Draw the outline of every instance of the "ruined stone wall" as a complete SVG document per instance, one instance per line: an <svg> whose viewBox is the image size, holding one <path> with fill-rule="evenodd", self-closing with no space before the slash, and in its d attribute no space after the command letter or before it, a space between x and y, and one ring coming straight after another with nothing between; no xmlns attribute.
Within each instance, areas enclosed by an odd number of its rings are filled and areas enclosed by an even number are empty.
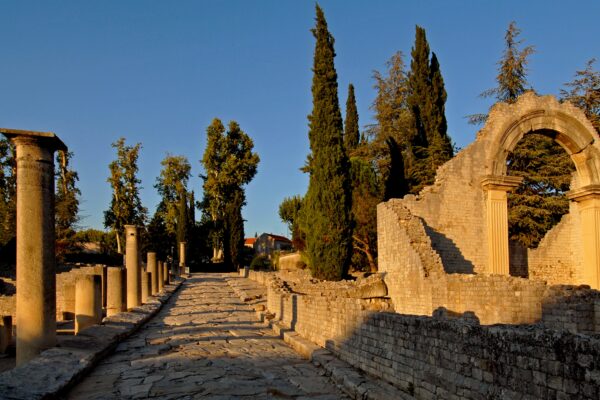
<svg viewBox="0 0 600 400"><path fill-rule="evenodd" d="M568 104L562 104L550 95L541 97L529 93L520 97L515 105L500 104L494 105L486 124L478 133L475 141L438 169L435 182L416 195L408 195L400 200L393 200L378 207L379 268L389 275L387 282L392 293L408 293L397 298L411 302L410 297L416 294L421 301L419 292L427 293L432 290L427 282L412 279L424 266L419 266L424 254L433 251L441 261L444 273L480 274L488 272L488 247L485 194L481 182L487 176L502 176L506 174L506 157L522 135L540 130L553 130L557 141L572 151L586 153L585 157L578 155L574 157L579 171L571 185L571 190L588 184L594 176L599 145L585 135L597 135L581 111ZM520 262L511 269L513 274L554 284L580 284L582 280L582 256L580 219L576 203L572 203L570 211L556 227L550 231L537 248L519 255L513 254L512 260ZM399 206L406 208L411 215L421 220L422 228L430 240L428 244L397 215ZM405 304L402 311L421 313L418 304ZM409 277L408 282L398 282L403 277ZM523 267L523 262L528 262L528 268ZM402 304L392 295L395 303Z"/></svg>
<svg viewBox="0 0 600 400"><path fill-rule="evenodd" d="M545 281L549 284L581 284L583 279L582 272L582 246L579 211L576 202L570 202L570 210L552 230L550 230L535 249L528 249L527 254L529 269L529 278Z"/></svg>
<svg viewBox="0 0 600 400"><path fill-rule="evenodd" d="M106 298L106 284L105 266L99 265L95 265L93 266L83 266L79 268L75 268L67 272L60 273L56 275L56 316L57 320L63 320L65 317L70 318L75 314L75 287L76 281L80 276L90 274L96 274L102 276L103 298Z"/></svg>
<svg viewBox="0 0 600 400"><path fill-rule="evenodd" d="M393 200L378 205L379 271L382 273L396 312L405 314L432 315L435 310L443 308L452 313L472 312L483 324L506 323L534 323L541 319L542 304L547 286L542 282L515 277L494 275L446 273L441 258L433 248L422 219L416 217L406 208L402 200Z"/></svg>
<svg viewBox="0 0 600 400"><path fill-rule="evenodd" d="M600 385L600 336L590 336L546 329L541 325L517 326L481 326L471 322L472 318L421 317L384 312L391 305L384 299L352 299L344 297L323 296L292 293L283 284L268 286L268 308L280 320L306 338L330 350L343 360L412 394L418 399L445 398L520 398L525 395L534 398L558 398L565 399L598 398ZM273 283L272 274L255 272L251 278ZM577 296L597 296L599 292L581 289ZM569 299L555 304L576 304L575 297Z"/></svg>

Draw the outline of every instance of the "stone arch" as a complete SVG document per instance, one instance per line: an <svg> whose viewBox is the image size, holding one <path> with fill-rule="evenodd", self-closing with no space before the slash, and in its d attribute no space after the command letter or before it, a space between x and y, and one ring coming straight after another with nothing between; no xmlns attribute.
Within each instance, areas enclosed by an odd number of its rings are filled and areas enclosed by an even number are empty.
<svg viewBox="0 0 600 400"><path fill-rule="evenodd" d="M493 107L485 127L480 132L480 136L488 140L486 170L487 174L482 181L482 186L485 193L489 259L487 272L508 275L508 251L507 192L518 186L521 178L507 176L506 162L508 155L526 134L537 133L550 137L565 149L575 165L578 177L576 188L572 188L568 195L571 200L578 202L582 218L581 234L584 252L583 273L586 283L595 288L600 288L600 137L582 111L569 103L560 103L552 96L538 96L533 93L527 93L519 98L515 104L499 103Z"/></svg>
<svg viewBox="0 0 600 400"><path fill-rule="evenodd" d="M552 96L539 97L529 93L518 100L515 104L503 107L497 112L492 111L490 118L497 118L501 121L492 123L498 127L493 130L490 157L491 175L498 176L506 176L506 162L508 154L513 150L521 139L528 133L537 133L550 137L565 149L575 165L581 186L600 184L600 137L582 111L568 103L561 104Z"/></svg>

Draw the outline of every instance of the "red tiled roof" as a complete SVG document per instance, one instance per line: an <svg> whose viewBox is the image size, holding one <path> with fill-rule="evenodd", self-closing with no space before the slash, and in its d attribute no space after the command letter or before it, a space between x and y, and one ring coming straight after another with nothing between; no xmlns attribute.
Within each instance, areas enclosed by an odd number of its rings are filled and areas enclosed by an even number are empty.
<svg viewBox="0 0 600 400"><path fill-rule="evenodd" d="M291 240L285 237L278 235L272 234L268 234L268 236L272 237L274 240L279 241L291 243Z"/></svg>
<svg viewBox="0 0 600 400"><path fill-rule="evenodd" d="M246 238L244 244L247 245L252 245L256 242L257 238Z"/></svg>

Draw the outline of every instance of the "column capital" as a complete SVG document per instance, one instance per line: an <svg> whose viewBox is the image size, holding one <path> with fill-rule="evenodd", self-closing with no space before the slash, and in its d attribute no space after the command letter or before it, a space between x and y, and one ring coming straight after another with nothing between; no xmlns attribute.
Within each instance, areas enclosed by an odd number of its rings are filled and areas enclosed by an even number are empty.
<svg viewBox="0 0 600 400"><path fill-rule="evenodd" d="M481 181L481 185L484 190L500 190L508 192L519 186L523 180L523 177L516 176L496 175L485 175Z"/></svg>
<svg viewBox="0 0 600 400"><path fill-rule="evenodd" d="M578 202L581 202L594 199L600 199L600 184L592 184L575 189L570 191L566 193L568 199Z"/></svg>
<svg viewBox="0 0 600 400"><path fill-rule="evenodd" d="M22 130L6 128L0 128L0 132L16 144L20 142L30 142L39 143L40 146L53 150L68 151L67 147L57 135L52 132L46 132Z"/></svg>

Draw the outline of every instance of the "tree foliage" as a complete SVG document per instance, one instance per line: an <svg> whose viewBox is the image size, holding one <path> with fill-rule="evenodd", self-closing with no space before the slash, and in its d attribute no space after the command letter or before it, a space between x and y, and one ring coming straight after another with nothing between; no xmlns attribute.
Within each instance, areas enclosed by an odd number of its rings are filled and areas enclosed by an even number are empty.
<svg viewBox="0 0 600 400"><path fill-rule="evenodd" d="M353 230L352 235L354 252L352 258L352 263L355 268L363 270L363 266L367 266L370 272L377 272L377 266L376 262L377 254L377 213L376 208L378 203L382 202L382 185L379 177L372 163L358 157L351 157L351 164L352 192L352 210Z"/></svg>
<svg viewBox="0 0 600 400"><path fill-rule="evenodd" d="M533 90L527 81L527 77L529 58L535 51L533 46L520 47L524 42L518 38L522 31L516 25L516 21L511 21L507 29L505 35L505 48L502 56L498 63L498 74L496 77L497 86L481 93L480 97L487 98L491 97L498 101L502 102L513 103L522 94L529 90ZM486 121L488 114L474 114L468 116L469 122L473 124L480 124Z"/></svg>
<svg viewBox="0 0 600 400"><path fill-rule="evenodd" d="M16 236L16 156L15 149L8 139L4 138L0 138L0 248L5 245Z"/></svg>
<svg viewBox="0 0 600 400"><path fill-rule="evenodd" d="M412 113L412 133L408 138L408 147L412 153L408 171L411 187L411 192L415 193L419 191L425 186L433 183L437 168L453 156L453 147L447 132L447 125L445 115L445 102L447 96L439 64L434 52L430 58L430 50L423 27L417 26L414 46L411 52L412 60L407 82L409 93L407 100L408 107Z"/></svg>
<svg viewBox="0 0 600 400"><path fill-rule="evenodd" d="M360 139L359 124L359 120L353 84L349 84L348 92L348 96L346 104L346 111L344 127L344 144L347 153L351 153L356 149L359 144Z"/></svg>
<svg viewBox="0 0 600 400"><path fill-rule="evenodd" d="M224 259L228 262L236 262L235 255L231 251L231 245L239 246L238 238L230 236L238 233L238 231L226 230L231 224L226 226L232 215L241 215L241 209L244 204L244 185L248 184L255 176L260 159L257 153L253 152L254 145L252 139L242 130L237 122L231 121L228 126L227 133L221 121L215 118L207 129L207 144L201 162L206 173L200 176L205 180L203 184L204 196L202 205L204 212L210 216L211 224L211 237L216 254L220 248L225 252ZM235 212L228 208L232 202L240 209ZM241 191L241 202L238 197ZM243 219L242 226L242 236L243 234Z"/></svg>
<svg viewBox="0 0 600 400"><path fill-rule="evenodd" d="M598 132L600 133L600 71L596 71L594 68L595 59L592 59L587 62L584 70L576 71L575 76L573 81L564 85L568 88L561 90L561 99L569 102L582 109L587 117Z"/></svg>
<svg viewBox="0 0 600 400"><path fill-rule="evenodd" d="M76 225L79 220L78 212L79 210L79 197L81 193L76 184L79 179L77 172L70 167L69 163L73 156L72 152L59 151L56 157L56 169L55 173L56 177L55 196L55 225L57 245L57 250L59 258L65 252L73 250L77 243L75 239L75 231Z"/></svg>
<svg viewBox="0 0 600 400"><path fill-rule="evenodd" d="M292 243L295 249L302 251L306 248L300 226L300 212L302 205L302 197L298 195L290 197L286 197L279 206L279 215L281 219L287 226L292 236Z"/></svg>
<svg viewBox="0 0 600 400"><path fill-rule="evenodd" d="M306 168L310 174L308 190L304 198L301 215L302 229L306 234L306 251L313 276L320 279L335 280L341 279L348 269L352 250L351 197L349 174L349 161L344 151L343 138L343 126L338 97L337 74L334 65L334 40L328 29L322 9L316 5L316 25L312 32L316 40L313 69L312 93L313 97L313 108L309 117L309 138L311 151Z"/></svg>
<svg viewBox="0 0 600 400"><path fill-rule="evenodd" d="M508 174L524 177L523 183L512 193L508 197L508 212L509 238L528 247L536 247L547 231L553 227L568 210L568 202L564 193L568 189L574 166L567 154L552 138L537 134L528 134L520 141L507 158ZM521 32L514 21L509 24L505 36L505 50L498 64L497 87L482 92L481 97L493 97L497 100L511 104L516 102L519 96L532 89L527 80L527 67L530 55L535 52L532 46L521 47L523 41L518 38ZM484 122L487 118L486 114L470 115L470 121L474 123Z"/></svg>
<svg viewBox="0 0 600 400"><path fill-rule="evenodd" d="M154 186L160 195L163 206L159 208L160 215L163 219L167 232L171 235L176 235L178 227L179 209L181 201L187 202L188 183L191 175L191 165L185 156L176 156L168 154L161 162L162 168Z"/></svg>
<svg viewBox="0 0 600 400"><path fill-rule="evenodd" d="M142 204L139 195L141 181L137 178L138 168L137 163L141 147L141 143L131 146L125 145L125 138L120 138L111 145L117 150L117 159L110 163L109 167L111 175L107 180L111 185L113 192L110 206L108 210L104 212L104 227L111 228L116 234L118 253L122 253L122 235L125 225L143 225L146 219L147 210Z"/></svg>

